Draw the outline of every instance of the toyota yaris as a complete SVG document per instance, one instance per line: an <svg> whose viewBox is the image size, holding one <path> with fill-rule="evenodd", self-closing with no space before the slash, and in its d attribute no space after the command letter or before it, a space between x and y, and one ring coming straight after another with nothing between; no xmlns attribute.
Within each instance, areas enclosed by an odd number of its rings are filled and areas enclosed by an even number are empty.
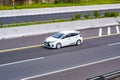
<svg viewBox="0 0 120 80"><path fill-rule="evenodd" d="M73 31L61 31L56 33L49 37L45 39L44 44L44 46L50 48L54 48L58 49L65 46L74 45L81 45L79 44L83 43L83 39L79 31L71 30Z"/></svg>

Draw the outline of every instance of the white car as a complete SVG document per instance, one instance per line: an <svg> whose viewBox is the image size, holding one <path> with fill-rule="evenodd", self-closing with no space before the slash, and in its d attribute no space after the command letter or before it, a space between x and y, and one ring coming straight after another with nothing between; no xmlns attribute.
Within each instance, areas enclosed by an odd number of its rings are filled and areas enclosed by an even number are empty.
<svg viewBox="0 0 120 80"><path fill-rule="evenodd" d="M51 36L47 38L46 39L44 42L44 46L50 48L57 48L58 49L65 46L72 45L81 45L79 44L83 43L83 39L79 31L72 30L70 31L62 31L58 32Z"/></svg>

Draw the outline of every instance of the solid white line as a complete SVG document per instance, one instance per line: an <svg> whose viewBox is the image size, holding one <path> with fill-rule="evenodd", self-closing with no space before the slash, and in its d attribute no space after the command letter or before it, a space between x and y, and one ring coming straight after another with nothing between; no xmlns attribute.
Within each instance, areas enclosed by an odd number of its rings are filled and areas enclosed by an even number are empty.
<svg viewBox="0 0 120 80"><path fill-rule="evenodd" d="M108 35L112 34L111 33L111 29L112 28L108 27Z"/></svg>
<svg viewBox="0 0 120 80"><path fill-rule="evenodd" d="M99 28L99 36L102 36L102 28Z"/></svg>
<svg viewBox="0 0 120 80"><path fill-rule="evenodd" d="M108 46L112 46L120 44L120 42L115 43L109 44L108 45Z"/></svg>
<svg viewBox="0 0 120 80"><path fill-rule="evenodd" d="M116 26L116 30L118 34L120 33L119 26Z"/></svg>
<svg viewBox="0 0 120 80"><path fill-rule="evenodd" d="M37 58L25 60L20 61L16 62L8 63L0 65L0 67L11 65L18 64L19 63L23 63L36 60L43 59L45 57L40 57L38 58Z"/></svg>
<svg viewBox="0 0 120 80"><path fill-rule="evenodd" d="M120 58L120 56L115 57L111 58L110 58L99 61L94 62L86 64L76 66L68 68L55 71L42 74L29 77L21 79L22 80L27 80L39 77L47 75L54 74L59 72L68 71L69 70L78 68L87 66L95 64L104 62L116 59Z"/></svg>

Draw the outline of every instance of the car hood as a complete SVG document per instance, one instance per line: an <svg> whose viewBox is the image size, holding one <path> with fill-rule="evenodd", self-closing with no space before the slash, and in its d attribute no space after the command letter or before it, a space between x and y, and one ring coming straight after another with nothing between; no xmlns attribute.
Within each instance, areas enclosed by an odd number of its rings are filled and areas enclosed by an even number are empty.
<svg viewBox="0 0 120 80"><path fill-rule="evenodd" d="M48 37L48 39L47 37L45 41L49 42L56 41L59 39L52 37Z"/></svg>

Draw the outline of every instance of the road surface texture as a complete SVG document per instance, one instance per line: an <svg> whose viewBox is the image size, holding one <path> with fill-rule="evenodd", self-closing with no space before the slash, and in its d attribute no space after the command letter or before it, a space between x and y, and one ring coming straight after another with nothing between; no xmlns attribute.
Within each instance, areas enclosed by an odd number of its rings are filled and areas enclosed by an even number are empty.
<svg viewBox="0 0 120 80"><path fill-rule="evenodd" d="M52 49L48 49L41 47L33 49L17 51L16 52L2 53L1 52L0 56L5 59L0 60L1 61L2 61L6 64L2 64L1 62L0 69L0 79L3 80L21 80L19 79L25 80L29 80L27 79L34 80L62 80L84 80L87 78L93 77L94 76L99 75L117 70L119 70L120 68L120 45L120 35L115 35L117 36L112 36L101 38L86 40L85 43L80 46L74 46L58 49L60 50ZM41 54L49 54L49 57L48 55L46 56L43 55L36 59L15 63L14 63L8 64L6 63L8 62L4 62L6 60L5 55L7 58L8 59L12 59L16 60L16 62L19 57L22 57L22 58L28 56L35 55L36 53L40 55ZM15 55L19 55L20 56L16 57L13 58L11 57ZM24 54L28 53L27 54L27 55ZM85 47L86 45L86 49Z"/></svg>
<svg viewBox="0 0 120 80"><path fill-rule="evenodd" d="M84 80L88 78L96 76L110 72L118 70L120 70L120 28L115 26L110 26L103 28L104 27L99 28L89 29L80 30L82 35L85 39L83 44L80 46L74 46L66 47L56 50L58 49L48 49L41 46L36 47L32 48L16 50L6 51L0 52L0 80L29 80L78 80ZM40 44L43 43L44 39L49 36L53 34L54 33L49 33L51 34L46 34L34 36L19 38L4 40L0 40L0 46L1 50L27 46Z"/></svg>

